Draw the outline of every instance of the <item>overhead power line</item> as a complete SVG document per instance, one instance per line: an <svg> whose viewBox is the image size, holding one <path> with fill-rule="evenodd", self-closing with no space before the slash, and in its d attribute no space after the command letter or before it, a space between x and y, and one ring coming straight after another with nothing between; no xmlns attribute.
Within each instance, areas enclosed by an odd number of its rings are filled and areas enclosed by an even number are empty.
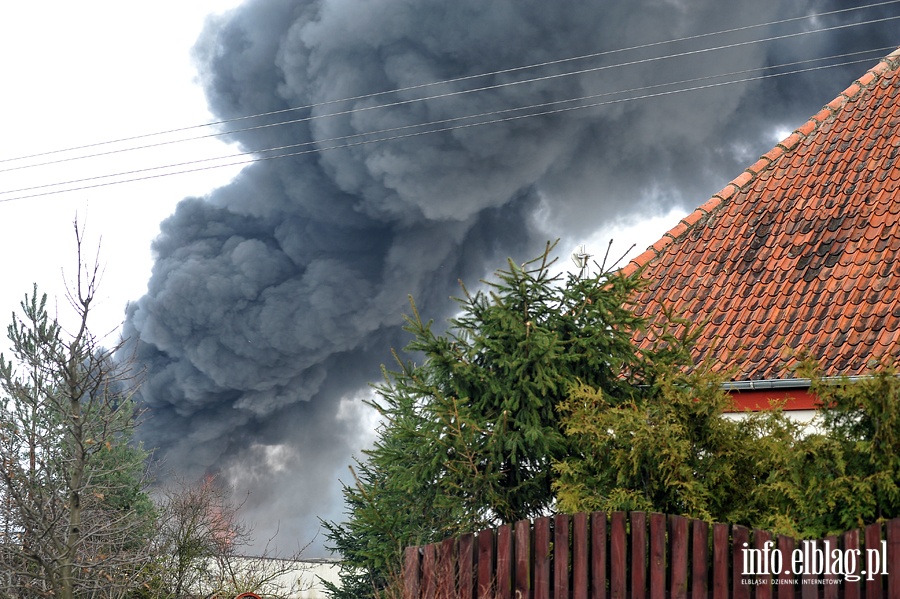
<svg viewBox="0 0 900 599"><path fill-rule="evenodd" d="M13 157L0 159L0 164L16 162L53 155L122 143L270 116L305 110L346 102L374 98L504 74L508 74L682 42L706 38L867 9L898 3L900 0L888 0L883 2L807 15L638 45L478 74L471 75L327 101L262 113L237 117L150 133ZM889 17L854 23L720 46L564 73L452 92L414 99L331 113L185 138L160 142L3 169L0 172L45 166L57 163L96 157L227 135L256 129L294 124L320 118L343 115L361 111L393 107L406 104L518 85L615 68L715 51L817 33L893 20L900 17Z"/></svg>
<svg viewBox="0 0 900 599"><path fill-rule="evenodd" d="M85 183L89 184L0 199L1 203L125 183L278 159L403 139L438 133L586 109L701 90L747 82L867 62L870 58L837 63L695 86L573 106L559 106L586 100L694 83L766 70L883 51L893 47L887 47L783 64L772 67L763 67L642 87L577 97L569 99L506 109L361 133L328 139L300 143L222 157L201 159L98 176L5 191L0 191L0 195ZM268 156L260 156L219 164L164 173L146 174L155 171L262 153L335 142L395 132L395 135ZM401 134L397 132L414 128L446 124L462 120L488 117L541 108L546 109L539 112L504 117ZM121 180L96 183L89 182L132 175L142 175Z"/></svg>

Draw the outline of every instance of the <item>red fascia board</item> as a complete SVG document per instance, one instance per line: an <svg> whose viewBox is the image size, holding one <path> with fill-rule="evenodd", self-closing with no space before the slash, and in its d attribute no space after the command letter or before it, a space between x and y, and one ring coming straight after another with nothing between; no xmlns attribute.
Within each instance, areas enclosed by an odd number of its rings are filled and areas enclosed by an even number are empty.
<svg viewBox="0 0 900 599"><path fill-rule="evenodd" d="M819 409L820 403L817 397L806 389L764 389L760 390L743 390L730 392L734 400L734 407L733 412L760 411L780 406L786 411L809 410Z"/></svg>

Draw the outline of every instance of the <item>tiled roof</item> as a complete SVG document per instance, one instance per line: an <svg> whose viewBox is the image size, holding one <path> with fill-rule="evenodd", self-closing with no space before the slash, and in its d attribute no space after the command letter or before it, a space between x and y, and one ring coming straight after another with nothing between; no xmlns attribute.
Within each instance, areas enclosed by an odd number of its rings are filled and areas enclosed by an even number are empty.
<svg viewBox="0 0 900 599"><path fill-rule="evenodd" d="M643 314L658 323L663 305L696 322L706 322L696 348L696 358L713 357L721 368L735 368L732 380L791 379L801 350L821 361L828 375L863 375L877 358L900 358L900 124L900 48L879 63L812 118L677 225L624 269L630 273L644 266L641 276L650 282L636 302ZM647 347L657 333L652 326L638 341Z"/></svg>

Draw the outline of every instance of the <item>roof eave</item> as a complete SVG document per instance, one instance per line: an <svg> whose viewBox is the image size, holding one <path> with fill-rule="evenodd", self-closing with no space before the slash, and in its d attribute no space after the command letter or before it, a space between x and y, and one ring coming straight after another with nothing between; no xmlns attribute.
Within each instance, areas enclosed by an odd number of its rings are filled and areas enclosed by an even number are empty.
<svg viewBox="0 0 900 599"><path fill-rule="evenodd" d="M760 379L754 380L732 381L725 382L720 385L722 389L728 391L771 390L800 389L810 389L813 380L806 378L790 378L788 379ZM871 375L854 375L852 376L839 376L823 377L821 380L826 383L833 384L844 382L857 382L863 380L872 378Z"/></svg>

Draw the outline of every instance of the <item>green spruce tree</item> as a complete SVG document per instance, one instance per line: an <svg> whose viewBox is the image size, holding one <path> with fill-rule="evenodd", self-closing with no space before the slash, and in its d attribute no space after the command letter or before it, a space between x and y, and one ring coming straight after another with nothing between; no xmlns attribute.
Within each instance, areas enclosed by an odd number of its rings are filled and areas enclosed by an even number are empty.
<svg viewBox="0 0 900 599"><path fill-rule="evenodd" d="M338 598L365 597L387 587L399 571L402 548L546 513L553 503L554 463L570 453L569 442L561 429L558 408L576 384L602 389L612 401L624 403L654 391L646 376L659 363L686 357L681 343L673 339L667 351L644 355L636 350L631 338L642 323L631 311L629 300L640 281L606 271L591 277L554 275L551 244L542 256L521 266L512 262L479 292L464 290L459 302L460 315L452 320L446 333L435 333L432 322L423 319L412 301L406 328L414 337L405 351L421 360L416 363L397 357L397 369L385 372L385 382L376 388L378 397L372 404L382 418L375 447L364 452L344 490L347 517L343 523L325 522L328 538L343 560L342 589L331 589Z"/></svg>

